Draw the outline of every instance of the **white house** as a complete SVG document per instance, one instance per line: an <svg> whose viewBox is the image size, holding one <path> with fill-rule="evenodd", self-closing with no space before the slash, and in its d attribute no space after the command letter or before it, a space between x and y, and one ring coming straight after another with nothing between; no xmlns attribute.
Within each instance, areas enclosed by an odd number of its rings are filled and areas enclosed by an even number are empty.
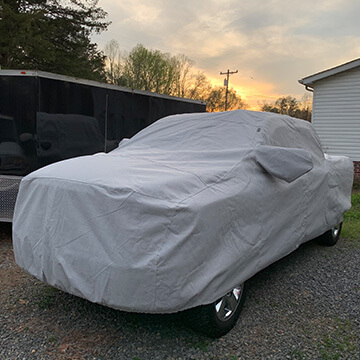
<svg viewBox="0 0 360 360"><path fill-rule="evenodd" d="M304 78L298 81L308 90L314 92L313 103L312 123L316 130L320 138L325 151L326 152L333 155L345 155L354 161L356 175L360 178L360 58L349 62Z"/></svg>

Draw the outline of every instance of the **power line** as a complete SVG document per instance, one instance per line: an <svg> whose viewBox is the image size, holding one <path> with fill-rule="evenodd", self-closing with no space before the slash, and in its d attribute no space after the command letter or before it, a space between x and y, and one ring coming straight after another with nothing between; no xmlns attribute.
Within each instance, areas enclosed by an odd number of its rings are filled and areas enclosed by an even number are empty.
<svg viewBox="0 0 360 360"><path fill-rule="evenodd" d="M222 72L220 72L220 75L227 75L227 77L224 82L224 86L226 86L225 103L225 111L227 111L228 101L228 91L229 79L230 75L237 73L238 73L238 70L234 71L230 71L229 68L226 73Z"/></svg>

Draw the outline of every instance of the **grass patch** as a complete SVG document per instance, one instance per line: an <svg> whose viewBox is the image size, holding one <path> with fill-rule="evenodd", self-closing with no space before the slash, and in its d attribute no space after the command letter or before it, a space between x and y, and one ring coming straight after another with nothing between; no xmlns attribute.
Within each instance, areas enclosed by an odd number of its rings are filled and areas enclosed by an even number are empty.
<svg viewBox="0 0 360 360"><path fill-rule="evenodd" d="M210 342L211 341L203 339L205 340L192 340L188 341L188 345L195 349L198 349L202 351L203 352L207 352L208 350L209 344L210 346Z"/></svg>
<svg viewBox="0 0 360 360"><path fill-rule="evenodd" d="M352 206L349 211L345 213L342 231L342 237L347 238L350 240L354 241L359 239L360 229L360 193L352 193Z"/></svg>
<svg viewBox="0 0 360 360"><path fill-rule="evenodd" d="M57 342L57 338L54 336L52 335L47 339L48 343L53 343Z"/></svg>
<svg viewBox="0 0 360 360"><path fill-rule="evenodd" d="M49 309L54 306L55 302L55 298L59 290L49 286L46 286L41 289L41 292L38 301L35 303L42 309Z"/></svg>
<svg viewBox="0 0 360 360"><path fill-rule="evenodd" d="M355 190L360 190L360 179L358 177L354 177L353 184L353 185L352 189Z"/></svg>
<svg viewBox="0 0 360 360"><path fill-rule="evenodd" d="M291 358L293 359L302 360L306 359L306 355L303 351L299 350L293 350L291 354Z"/></svg>
<svg viewBox="0 0 360 360"><path fill-rule="evenodd" d="M318 344L318 348L321 358L325 360L333 360L342 359L345 354L350 354L357 355L356 348L358 339L354 333L353 326L350 321L345 320L335 319L335 327L334 331L330 333L324 334L321 340Z"/></svg>

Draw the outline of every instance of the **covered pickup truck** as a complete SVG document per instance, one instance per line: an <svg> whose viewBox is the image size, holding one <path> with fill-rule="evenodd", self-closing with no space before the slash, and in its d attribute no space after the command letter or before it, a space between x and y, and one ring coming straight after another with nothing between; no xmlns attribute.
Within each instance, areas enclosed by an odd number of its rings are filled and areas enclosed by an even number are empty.
<svg viewBox="0 0 360 360"><path fill-rule="evenodd" d="M202 321L192 321L213 336L222 335L234 325L241 307L244 282L259 271L298 248L302 243L323 235L322 241L333 246L339 237L344 212L349 209L353 175L353 163L346 157L325 156L311 123L278 114L239 110L234 112L173 115L157 121L128 140L123 140L116 149L107 154L102 153L59 162L31 173L22 180L14 216L13 235L16 262L29 273L48 284L91 301L122 310L149 313L171 313L194 308L202 317Z"/></svg>

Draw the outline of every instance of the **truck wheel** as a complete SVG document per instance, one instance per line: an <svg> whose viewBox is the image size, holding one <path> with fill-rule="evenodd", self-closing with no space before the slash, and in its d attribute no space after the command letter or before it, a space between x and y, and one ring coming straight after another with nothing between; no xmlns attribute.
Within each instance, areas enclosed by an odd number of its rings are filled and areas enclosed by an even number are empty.
<svg viewBox="0 0 360 360"><path fill-rule="evenodd" d="M321 245L328 246L334 246L337 242L339 240L342 227L342 221L341 223L335 226L331 229L327 231L316 239L316 242Z"/></svg>
<svg viewBox="0 0 360 360"><path fill-rule="evenodd" d="M213 303L212 304L200 306L187 311L187 318L188 326L194 330L210 337L217 338L223 336L232 329L238 319L245 299L244 284L241 284L233 289L228 293Z"/></svg>

